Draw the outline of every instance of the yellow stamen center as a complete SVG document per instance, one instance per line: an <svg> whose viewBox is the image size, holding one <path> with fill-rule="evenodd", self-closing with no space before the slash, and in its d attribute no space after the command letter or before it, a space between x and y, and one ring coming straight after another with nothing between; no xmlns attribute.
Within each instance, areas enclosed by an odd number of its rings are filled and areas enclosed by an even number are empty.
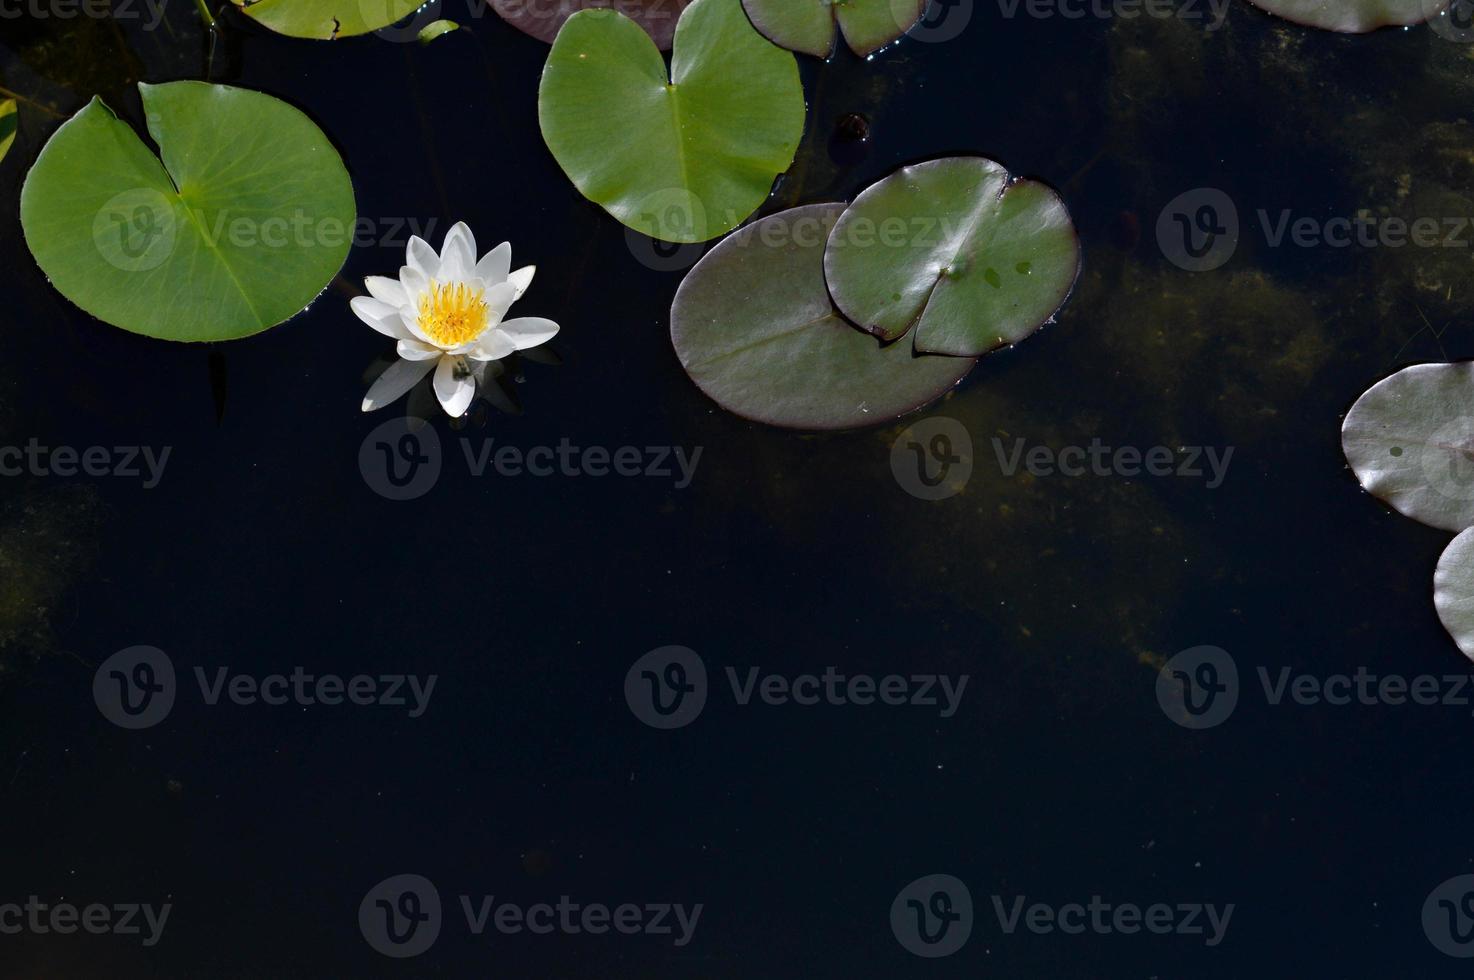
<svg viewBox="0 0 1474 980"><path fill-rule="evenodd" d="M488 325L489 313L482 288L461 283L442 284L432 280L429 291L420 298L418 313L418 322L421 329L437 346L449 348L468 343L478 338Z"/></svg>

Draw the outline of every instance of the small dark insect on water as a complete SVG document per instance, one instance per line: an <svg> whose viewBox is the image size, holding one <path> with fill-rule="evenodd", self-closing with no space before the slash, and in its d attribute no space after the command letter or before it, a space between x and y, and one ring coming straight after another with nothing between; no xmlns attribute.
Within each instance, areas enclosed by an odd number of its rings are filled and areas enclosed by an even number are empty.
<svg viewBox="0 0 1474 980"><path fill-rule="evenodd" d="M867 117L858 113L847 113L837 119L829 144L829 152L835 163L842 166L850 166L862 161L869 151L870 129L870 122Z"/></svg>

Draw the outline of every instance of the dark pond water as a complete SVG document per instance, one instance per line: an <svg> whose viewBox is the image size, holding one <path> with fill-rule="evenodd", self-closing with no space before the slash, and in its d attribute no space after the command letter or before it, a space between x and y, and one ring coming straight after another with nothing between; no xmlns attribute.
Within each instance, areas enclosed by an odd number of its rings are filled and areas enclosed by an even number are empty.
<svg viewBox="0 0 1474 980"><path fill-rule="evenodd" d="M667 311L680 278L571 187L540 140L535 93L547 48L491 17L445 8L470 28L425 47L364 38L321 44L266 35L232 20L211 64L190 4L171 5L159 30L119 20L0 20L0 85L26 98L17 145L0 167L0 264L5 270L0 444L170 450L161 480L20 475L0 482L0 902L172 906L162 936L0 934L0 974L9 977L1112 977L1442 977L1468 971L1429 941L1422 909L1436 885L1473 870L1470 705L1273 704L1259 674L1417 676L1469 675L1431 606L1431 570L1448 536L1392 514L1358 489L1338 450L1339 417L1363 389L1401 364L1473 356L1470 232L1449 249L1272 245L1258 218L1474 216L1473 50L1421 28L1350 39L1298 29L1234 1L1219 31L1191 19L1031 18L981 0L954 9L962 33L802 67L811 110L801 156L768 208L848 198L903 163L953 152L982 153L1060 188L1081 228L1086 271L1057 324L982 366L930 412L966 426L977 458L964 493L929 503L903 491L889 465L900 425L816 438L757 427L719 411L686 379L669 345ZM23 245L16 213L20 181L54 126L96 93L138 123L135 81L206 77L273 93L308 111L341 150L374 233L308 313L257 338L208 348L149 341L91 320L50 289ZM364 480L359 446L394 410L360 415L366 373L389 346L347 310L363 276L397 269L407 232L461 220L540 270L519 310L561 322L556 364L521 361L518 415L481 404L464 425L435 420L444 465L434 489L414 501L386 500ZM969 677L956 714L925 706L737 704L726 668L774 673ZM468 929L460 896L526 907L542 902L702 906L692 936L498 933ZM428 707L207 703L194 677L236 675L436 675ZM464 460L499 445L701 449L695 477L473 476ZM1025 445L1233 449L1225 477L1006 474L997 456ZM1227 193L1244 224L1237 253L1217 271L1191 274L1164 258L1154 228L1169 200L1205 186ZM643 725L625 699L625 675L642 654L669 644L697 651L712 681L702 716L678 731ZM93 701L93 675L112 653L140 643L166 651L179 677L169 717L136 732L109 723ZM433 881L444 907L439 940L413 960L381 957L360 933L359 905L379 882L403 873ZM1199 644L1222 647L1238 666L1238 706L1221 726L1195 731L1168 718L1154 693L1160 664ZM908 883L935 873L965 882L975 911L969 941L945 960L913 957L892 930L891 905ZM1000 925L1020 896L1069 916L1068 903L1173 907L1168 922L1205 933L1063 932ZM1177 906L1234 906L1222 938Z"/></svg>

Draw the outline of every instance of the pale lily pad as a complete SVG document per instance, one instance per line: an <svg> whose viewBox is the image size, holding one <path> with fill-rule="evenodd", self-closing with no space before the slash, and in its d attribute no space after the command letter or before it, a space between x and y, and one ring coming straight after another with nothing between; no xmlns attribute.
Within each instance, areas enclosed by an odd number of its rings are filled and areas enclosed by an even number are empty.
<svg viewBox="0 0 1474 980"><path fill-rule="evenodd" d="M670 242L691 243L709 240L737 227L769 197L775 177L791 165L805 126L805 101L794 55L768 43L750 24L738 0L694 0L677 25L670 78L656 45L636 23L613 10L584 10L569 19L553 45L539 91L539 117L544 138L557 161L583 195L635 231Z"/></svg>
<svg viewBox="0 0 1474 980"><path fill-rule="evenodd" d="M293 37L328 40L372 32L393 24L407 16L423 4L426 0L232 0L241 12L270 30Z"/></svg>
<svg viewBox="0 0 1474 980"><path fill-rule="evenodd" d="M837 306L849 319L889 342L914 330L914 348L919 352L974 357L1023 339L1051 319L1070 294L1080 269L1080 243L1066 207L1052 189L1035 181L1013 179L1001 165L978 156L937 160L906 167L863 192L839 221L826 249L825 270Z"/></svg>
<svg viewBox="0 0 1474 980"><path fill-rule="evenodd" d="M904 344L883 345L842 318L834 308L824 282L822 260L828 232L845 208L840 203L804 206L762 219L723 240L694 267L678 291L671 313L671 337L682 366L701 389L726 410L743 417L776 426L809 430L844 429L889 421L928 404L956 385L975 366L975 359L917 356Z"/></svg>
<svg viewBox="0 0 1474 980"><path fill-rule="evenodd" d="M1342 427L1342 448L1363 488L1399 512L1421 522L1453 532L1474 526L1474 362L1419 364L1393 374L1364 392L1348 412Z"/></svg>
<svg viewBox="0 0 1474 980"><path fill-rule="evenodd" d="M924 14L928 0L742 0L750 18L759 31L775 43L789 49L827 58L835 50L836 26L853 52L864 57L898 39L918 23Z"/></svg>
<svg viewBox="0 0 1474 980"><path fill-rule="evenodd" d="M1441 555L1434 575L1434 601L1440 620L1460 649L1468 657L1474 660L1474 528L1469 528L1457 535Z"/></svg>
<svg viewBox="0 0 1474 980"><path fill-rule="evenodd" d="M1326 30L1348 33L1364 33L1388 26L1405 26L1424 22L1448 9L1452 0L1250 0L1258 7L1293 22Z"/></svg>
<svg viewBox="0 0 1474 980"><path fill-rule="evenodd" d="M573 14L584 9L611 8L629 17L647 32L662 51L670 50L681 13L693 0L490 0L491 6L502 18L529 35L547 43L554 41L563 25Z"/></svg>
<svg viewBox="0 0 1474 980"><path fill-rule="evenodd" d="M460 25L453 21L444 19L440 19L428 24L418 32L417 39L421 45L427 45L437 39L460 29Z"/></svg>
<svg viewBox="0 0 1474 980"><path fill-rule="evenodd" d="M163 161L97 98L61 126L46 144L21 189L20 216L26 241L38 264L60 292L88 313L126 330L168 340L209 341L247 336L279 323L304 309L339 271L349 251L356 215L351 181L336 150L307 115L271 96L243 89L189 81L139 86L149 131Z"/></svg>
<svg viewBox="0 0 1474 980"><path fill-rule="evenodd" d="M16 102L12 99L0 101L0 162L4 159L13 144L18 129L18 114Z"/></svg>

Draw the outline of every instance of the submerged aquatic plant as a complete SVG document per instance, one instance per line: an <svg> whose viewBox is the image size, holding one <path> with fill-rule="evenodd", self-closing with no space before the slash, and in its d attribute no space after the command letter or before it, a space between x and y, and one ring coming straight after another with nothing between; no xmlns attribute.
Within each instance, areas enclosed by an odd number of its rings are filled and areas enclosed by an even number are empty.
<svg viewBox="0 0 1474 980"><path fill-rule="evenodd" d="M433 388L441 406L452 418L462 416L475 396L478 382L485 377L486 364L549 341L560 330L557 323L537 316L503 320L509 308L529 287L536 269L530 266L511 272L511 244L503 243L477 261L474 235L463 221L449 230L439 254L419 236L410 239L406 259L397 279L373 276L364 280L370 296L352 299L351 310L373 329L396 340L398 358L371 387L361 405L364 412L375 410L400 398L434 368Z"/></svg>

